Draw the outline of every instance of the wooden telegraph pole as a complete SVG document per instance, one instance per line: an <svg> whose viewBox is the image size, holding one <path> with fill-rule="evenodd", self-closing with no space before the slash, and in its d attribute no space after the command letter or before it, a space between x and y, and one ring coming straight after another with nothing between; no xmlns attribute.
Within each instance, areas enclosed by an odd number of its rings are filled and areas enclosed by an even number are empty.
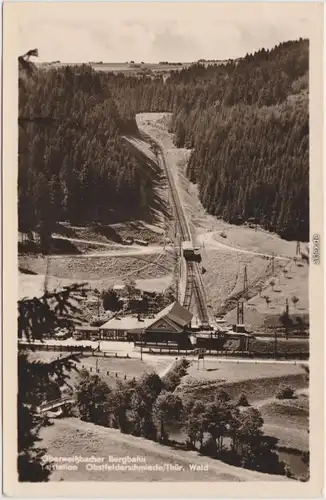
<svg viewBox="0 0 326 500"><path fill-rule="evenodd" d="M277 332L275 328L274 337L274 358L277 359Z"/></svg>
<svg viewBox="0 0 326 500"><path fill-rule="evenodd" d="M142 346L143 344L142 337L144 334L144 330L141 330L143 331L139 334L140 342L140 358L142 362L143 359L143 353Z"/></svg>
<svg viewBox="0 0 326 500"><path fill-rule="evenodd" d="M288 340L289 332L288 330L289 326L288 321L289 323L289 307L288 298L286 298L286 310L285 308L286 316L286 329L285 327L286 333L286 340Z"/></svg>
<svg viewBox="0 0 326 500"><path fill-rule="evenodd" d="M248 283L247 270L247 266L245 266L244 270L244 274L243 291L246 292L247 292L248 288Z"/></svg>
<svg viewBox="0 0 326 500"><path fill-rule="evenodd" d="M236 330L238 333L238 325L241 324L243 325L244 323L244 305L243 301L238 301L237 304L237 321Z"/></svg>

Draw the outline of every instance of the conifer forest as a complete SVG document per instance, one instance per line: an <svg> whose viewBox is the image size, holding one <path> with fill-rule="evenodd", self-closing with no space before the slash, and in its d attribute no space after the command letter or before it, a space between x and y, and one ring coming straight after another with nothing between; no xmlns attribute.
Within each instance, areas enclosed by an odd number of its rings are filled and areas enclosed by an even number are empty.
<svg viewBox="0 0 326 500"><path fill-rule="evenodd" d="M308 75L309 47L307 39L282 43L271 50L262 49L239 60L219 65L196 63L187 68L171 72L167 78L161 75L128 76L93 70L90 65L68 66L48 69L39 68L26 78L19 76L19 230L23 232L38 231L45 242L58 222L64 220L73 223L112 222L116 213L127 220L135 218L145 213L153 195L153 181L124 139L125 134L137 134L136 114L142 112L170 112L172 116L170 126L177 146L192 149L187 171L188 179L198 184L201 202L208 212L231 223L238 224L251 220L286 239L306 241L309 233L309 138Z"/></svg>

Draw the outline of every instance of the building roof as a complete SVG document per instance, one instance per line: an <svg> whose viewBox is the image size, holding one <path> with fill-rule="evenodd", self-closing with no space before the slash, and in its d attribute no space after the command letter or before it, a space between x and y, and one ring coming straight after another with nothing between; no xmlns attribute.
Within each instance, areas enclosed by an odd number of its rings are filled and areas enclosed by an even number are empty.
<svg viewBox="0 0 326 500"><path fill-rule="evenodd" d="M116 316L101 326L101 330L113 330L136 331L140 331L148 328L153 325L159 320L163 318L172 322L182 328L190 323L193 315L186 309L177 302L174 302L162 310L154 316L141 319L141 321L137 315L125 316L120 318Z"/></svg>
<svg viewBox="0 0 326 500"><path fill-rule="evenodd" d="M117 316L111 319L104 324L99 328L102 330L113 330L134 331L140 331L147 327L153 322L153 318L146 318L139 320L138 316L132 315L128 315L130 316L125 316L121 317Z"/></svg>
<svg viewBox="0 0 326 500"><path fill-rule="evenodd" d="M75 326L75 330L78 331L98 331L99 329L99 327L87 325L77 325L79 326Z"/></svg>
<svg viewBox="0 0 326 500"><path fill-rule="evenodd" d="M191 250L193 249L193 245L191 241L183 241L181 247L182 245L182 249L187 249Z"/></svg>
<svg viewBox="0 0 326 500"><path fill-rule="evenodd" d="M155 323L159 319L166 317L171 320L178 325L182 327L188 325L191 321L193 317L192 313L191 313L177 302L174 302L165 308L157 314L155 318Z"/></svg>
<svg viewBox="0 0 326 500"><path fill-rule="evenodd" d="M113 290L124 290L126 287L126 285L124 284L116 284L113 286Z"/></svg>

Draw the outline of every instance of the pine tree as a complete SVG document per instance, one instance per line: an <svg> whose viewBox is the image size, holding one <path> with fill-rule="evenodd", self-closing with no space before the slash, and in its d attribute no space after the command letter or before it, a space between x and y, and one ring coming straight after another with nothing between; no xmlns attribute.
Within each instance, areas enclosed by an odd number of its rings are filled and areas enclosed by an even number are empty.
<svg viewBox="0 0 326 500"><path fill-rule="evenodd" d="M78 305L87 292L84 285L73 285L55 293L47 293L41 298L25 299L18 301L18 338L28 340L27 344L21 345L18 354L18 393L17 400L18 422L18 453L17 464L19 481L36 482L47 481L51 472L43 459L46 451L38 445L40 427L47 425L47 420L39 415L37 409L41 403L58 398L65 383L70 371L78 360L78 355L69 355L63 358L44 364L31 360L29 355L32 341L36 339L41 340L52 332L58 327L69 327L80 320L80 311Z"/></svg>

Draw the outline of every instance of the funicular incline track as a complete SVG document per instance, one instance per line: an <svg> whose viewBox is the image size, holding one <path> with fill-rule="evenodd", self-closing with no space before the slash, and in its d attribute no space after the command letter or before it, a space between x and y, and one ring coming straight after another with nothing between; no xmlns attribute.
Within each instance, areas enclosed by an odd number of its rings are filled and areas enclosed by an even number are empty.
<svg viewBox="0 0 326 500"><path fill-rule="evenodd" d="M199 318L202 324L209 324L209 316L206 303L206 296L200 270L198 263L186 261L186 282L185 291L183 299L183 303L184 307L189 308L191 303L191 299L193 294L195 299ZM168 166L162 146L151 138L149 139L155 143L159 150L165 172L168 182L171 195L172 206L179 230L181 241L190 241L194 243L178 193L173 175Z"/></svg>

